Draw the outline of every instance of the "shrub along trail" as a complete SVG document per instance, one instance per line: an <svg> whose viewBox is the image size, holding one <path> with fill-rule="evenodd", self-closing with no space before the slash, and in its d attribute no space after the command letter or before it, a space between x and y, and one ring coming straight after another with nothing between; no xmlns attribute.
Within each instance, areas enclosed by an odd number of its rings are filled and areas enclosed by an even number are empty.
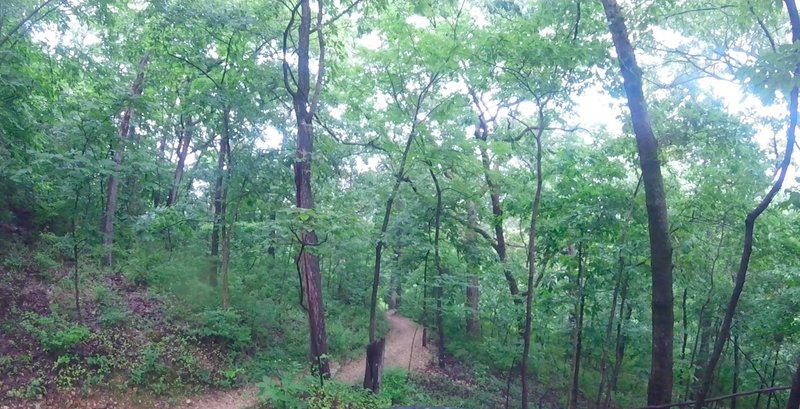
<svg viewBox="0 0 800 409"><path fill-rule="evenodd" d="M411 372L422 372L431 360L431 354L429 349L422 346L422 327L411 320L398 314L393 310L389 310L386 317L389 328L386 338L384 361L384 368L397 367L409 370L409 360ZM366 362L365 357L346 363L337 370L333 370L333 378L342 382L355 384L363 381Z"/></svg>

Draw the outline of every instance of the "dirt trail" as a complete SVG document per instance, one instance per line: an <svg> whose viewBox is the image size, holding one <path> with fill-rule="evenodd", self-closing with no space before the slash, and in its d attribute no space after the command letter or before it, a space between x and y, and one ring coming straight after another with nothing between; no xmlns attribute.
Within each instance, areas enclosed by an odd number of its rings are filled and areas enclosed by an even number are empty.
<svg viewBox="0 0 800 409"><path fill-rule="evenodd" d="M410 360L410 371L422 371L431 360L431 353L427 348L422 346L422 328L411 320L398 314L393 310L389 310L386 317L390 329L386 337L384 360L384 368L397 367L408 369ZM352 361L333 371L333 378L340 381L353 384L359 383L363 381L366 362L364 356L360 359Z"/></svg>

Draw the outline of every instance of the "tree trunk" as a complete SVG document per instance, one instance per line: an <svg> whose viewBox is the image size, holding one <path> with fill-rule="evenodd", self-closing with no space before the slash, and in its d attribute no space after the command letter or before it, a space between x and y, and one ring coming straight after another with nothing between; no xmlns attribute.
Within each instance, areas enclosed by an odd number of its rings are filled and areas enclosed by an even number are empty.
<svg viewBox="0 0 800 409"><path fill-rule="evenodd" d="M227 136L223 133L220 137L218 156L218 165L214 191L213 214L213 221L210 246L211 263L209 268L208 283L213 287L217 287L218 283L218 276L220 268L220 258L219 254L220 244L220 233L224 223L225 189L225 164L226 160L225 156L227 141Z"/></svg>
<svg viewBox="0 0 800 409"><path fill-rule="evenodd" d="M293 105L297 126L297 135L296 154L294 166L294 176L296 195L295 202L298 209L314 209L313 193L311 188L313 143L313 129L312 122L324 72L324 47L321 30L317 30L320 43L319 67L316 87L313 99L309 99L311 89L310 84L309 54L311 27L311 12L309 0L299 0L300 20L297 41L297 89L292 91L288 78L289 63L283 62L285 86L293 98ZM318 367L320 377L330 378L330 368L326 356L328 351L322 291L320 266L318 257L310 251L303 251L299 256L298 263L306 302L309 325L309 336L310 362ZM313 247L319 244L314 230L304 228L299 235L302 247ZM322 18L322 5L320 1L318 19ZM294 15L287 31L293 27Z"/></svg>
<svg viewBox="0 0 800 409"><path fill-rule="evenodd" d="M521 404L522 409L528 409L529 402L528 377L528 365L530 349L530 337L531 333L533 296L535 289L533 284L537 281L536 258L536 244L537 224L539 215L543 182L542 167L542 154L541 139L544 129L544 114L542 111L543 107L539 106L539 127L535 137L536 147L535 160L536 185L532 205L527 251L528 255L528 271L527 288L525 310L525 323L522 336L523 340L523 350L520 373L521 379L521 387L522 391Z"/></svg>
<svg viewBox="0 0 800 409"><path fill-rule="evenodd" d="M365 372L364 383L364 388L370 390L377 395L380 391L384 361L385 338L381 338L367 345L366 356L366 360L367 364Z"/></svg>
<svg viewBox="0 0 800 409"><path fill-rule="evenodd" d="M652 287L652 338L651 369L648 382L647 403L651 405L667 404L671 402L673 385L673 325L672 250L669 234L669 228L664 190L656 139L652 129L646 101L642 88L642 75L636 60L634 51L628 37L628 32L616 0L603 0L603 4L615 48L617 53L638 150L642 177L645 190L649 234Z"/></svg>
<svg viewBox="0 0 800 409"><path fill-rule="evenodd" d="M498 256L499 261L502 265L503 273L508 285L510 294L514 303L521 306L522 300L519 295L519 286L510 269L507 264L507 245L505 239L503 223L504 218L499 188L491 176L491 160L485 145L489 134L487 121L482 112L479 116L479 123L474 134L476 138L484 143L479 146L483 168L484 176L490 196L492 207L493 219L492 223L495 233L495 239L494 248ZM478 106L477 98L472 91L474 103Z"/></svg>
<svg viewBox="0 0 800 409"><path fill-rule="evenodd" d="M611 344L613 332L613 326L619 293L621 288L625 272L625 267L626 263L622 247L626 244L628 231L635 206L635 200L641 186L641 178L639 178L630 203L620 237L620 249L617 255L617 268L615 280L615 286L612 295L611 306L608 319L606 325L605 338L605 342L602 348L600 366L601 378L598 390L596 402L596 408L600 408L602 398L602 394L606 384L608 376L609 354L609 348ZM620 321L622 318L622 310L620 310Z"/></svg>
<svg viewBox="0 0 800 409"><path fill-rule="evenodd" d="M471 274L466 289L466 309L467 313L466 324L466 328L467 336L474 341L480 339L480 319L479 300L480 296L479 283L479 279L477 275ZM474 202L469 200L468 205L468 221L471 227L477 227L477 214ZM470 230L467 235L468 252L475 243L475 233ZM468 268L475 269L479 267L474 257L466 256Z"/></svg>
<svg viewBox="0 0 800 409"><path fill-rule="evenodd" d="M798 360L797 368L793 377L792 387L790 393L789 397L787 402L786 409L800 409L800 360Z"/></svg>
<svg viewBox="0 0 800 409"><path fill-rule="evenodd" d="M738 336L733 336L734 345L733 356L734 360L733 377L732 388L731 393L735 395L738 391L739 386L738 381L739 383L740 362L739 349ZM735 396L731 400L730 409L736 409L737 405L737 400Z"/></svg>
<svg viewBox="0 0 800 409"><path fill-rule="evenodd" d="M798 123L798 86L793 86L788 96L788 111L789 121L787 131L787 144L779 175L770 190L754 210L747 215L745 222L744 242L739 267L735 279L735 284L715 343L713 352L704 372L700 390L697 397L695 408L701 409L713 381L714 373L730 333L733 320L746 278L753 249L753 240L755 223L758 218L769 206L775 196L781 189L787 173L795 143L796 130ZM786 5L792 30L792 43L796 45L800 38L800 17L794 0L785 0ZM800 63L794 68L794 78L800 77Z"/></svg>
<svg viewBox="0 0 800 409"><path fill-rule="evenodd" d="M379 236L375 248L375 256L373 274L372 288L370 300L370 316L368 333L369 339L368 349L377 342L376 332L377 320L378 291L380 282L382 257L382 252L385 244L384 237L387 232L393 205L405 175L405 167L408 156L415 134L416 119L406 143L401 161L400 168L395 178L394 184L385 205L384 215ZM365 376L364 388L377 393L380 388L381 379L370 379L369 384ZM367 360L366 365L365 373L370 371L370 367L373 363ZM374 349L374 352L382 352L382 349ZM384 359L381 355L380 360Z"/></svg>
<svg viewBox="0 0 800 409"><path fill-rule="evenodd" d="M112 174L108 177L105 209L102 220L101 227L104 251L103 264L109 267L113 265L113 252L114 222L116 215L119 185L119 174L123 160L123 152L130 137L130 123L134 110L132 106L128 106L123 113L120 123L119 134L119 139L113 153L114 169ZM134 99L142 95L145 68L149 60L149 56L145 54L138 63L138 72L131 86L131 98Z"/></svg>
<svg viewBox="0 0 800 409"><path fill-rule="evenodd" d="M630 320L632 313L632 306L626 303L627 299L628 285L627 280L624 280L622 286L620 297L619 319L616 330L615 355L615 364L610 378L604 403L604 407L609 407L611 399L612 391L616 393L617 385L623 362L627 338L624 327L626 321Z"/></svg>
<svg viewBox="0 0 800 409"><path fill-rule="evenodd" d="M478 277L473 275L470 279L469 283L466 289L466 301L468 312L466 326L467 334L471 339L476 340L480 339L480 329L479 306L479 282Z"/></svg>
<svg viewBox="0 0 800 409"><path fill-rule="evenodd" d="M431 167L429 167L429 172L434 184L436 192L436 206L434 214L434 264L438 274L435 285L434 291L434 295L436 299L435 324L437 329L437 335L438 365L441 369L445 367L445 338L443 324L442 307L443 287L444 269L441 262L440 249L439 243L441 222L442 204L442 191L437 178Z"/></svg>
<svg viewBox="0 0 800 409"><path fill-rule="evenodd" d="M568 405L568 409L576 409L578 403L580 367L582 348L582 334L584 317L585 297L585 276L583 259L584 255L584 243L581 241L578 248L578 269L577 282L578 298L576 308L576 313L577 319L573 334L573 350L571 386L569 394Z"/></svg>
<svg viewBox="0 0 800 409"><path fill-rule="evenodd" d="M185 123L183 118L181 115L181 136L178 147L176 152L178 160L174 174L172 186L168 196L167 203L167 207L174 205L178 199L180 186L184 172L186 159L192 136L192 128L195 124L190 119L188 123Z"/></svg>
<svg viewBox="0 0 800 409"><path fill-rule="evenodd" d="M423 291L422 310L422 314L421 321L423 325L422 342L422 347L427 347L428 335L427 329L429 326L428 312L427 308L428 288L428 262L430 251L427 251L425 257L423 275Z"/></svg>
<svg viewBox="0 0 800 409"><path fill-rule="evenodd" d="M230 142L230 108L223 109L223 142L220 147L221 153L224 157L225 169L221 169L223 173L221 209L221 220L220 220L222 239L222 250L221 267L222 283L221 294L222 308L226 310L230 307L229 278L230 252L230 237L232 228L232 224L228 226L228 214L227 210L228 186L230 179L231 165ZM238 203L240 202L242 192L240 192L239 200L237 200L236 211L238 214Z"/></svg>
<svg viewBox="0 0 800 409"><path fill-rule="evenodd" d="M769 386L771 388L775 386L775 381L777 373L778 360L780 349L780 345L778 345L775 350ZM770 409L774 394L770 393L767 399L766 409Z"/></svg>

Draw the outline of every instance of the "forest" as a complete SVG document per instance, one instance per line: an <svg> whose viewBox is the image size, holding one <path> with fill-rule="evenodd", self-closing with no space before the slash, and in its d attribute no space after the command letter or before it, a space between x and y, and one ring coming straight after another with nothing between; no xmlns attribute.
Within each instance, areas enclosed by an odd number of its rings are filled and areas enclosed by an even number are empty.
<svg viewBox="0 0 800 409"><path fill-rule="evenodd" d="M398 407L603 409L630 408L800 409L800 175L796 153L800 80L800 13L792 0L2 0L0 12L0 408L361 409Z"/></svg>

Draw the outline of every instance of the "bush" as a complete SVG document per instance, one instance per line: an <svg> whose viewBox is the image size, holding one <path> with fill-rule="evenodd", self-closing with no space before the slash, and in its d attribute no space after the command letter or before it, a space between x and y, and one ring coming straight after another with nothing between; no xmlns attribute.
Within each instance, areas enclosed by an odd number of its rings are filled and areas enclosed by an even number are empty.
<svg viewBox="0 0 800 409"><path fill-rule="evenodd" d="M277 409L327 409L331 408L344 409L371 409L390 406L390 402L384 394L375 395L366 390L334 381L328 381L323 386L319 386L319 378L313 377L307 377L295 380L291 374L279 377L277 381L267 377L259 384L259 399Z"/></svg>
<svg viewBox="0 0 800 409"><path fill-rule="evenodd" d="M62 318L58 313L54 312L49 316L44 316L29 312L24 315L22 323L22 327L28 332L37 338L43 348L47 351L61 354L69 352L89 338L91 334L90 329L82 325L69 322Z"/></svg>
<svg viewBox="0 0 800 409"><path fill-rule="evenodd" d="M230 344L232 347L237 348L248 345L251 341L251 331L249 327L243 325L241 316L234 310L211 310L199 314L195 317L196 327L190 332L199 338L220 341Z"/></svg>
<svg viewBox="0 0 800 409"><path fill-rule="evenodd" d="M209 384L211 376L208 372L202 368L196 356L196 350L192 349L186 337L168 336L155 343L148 344L143 347L137 360L133 363L130 375L130 380L132 384L146 387L157 394L164 394L171 390L179 389L188 384Z"/></svg>

